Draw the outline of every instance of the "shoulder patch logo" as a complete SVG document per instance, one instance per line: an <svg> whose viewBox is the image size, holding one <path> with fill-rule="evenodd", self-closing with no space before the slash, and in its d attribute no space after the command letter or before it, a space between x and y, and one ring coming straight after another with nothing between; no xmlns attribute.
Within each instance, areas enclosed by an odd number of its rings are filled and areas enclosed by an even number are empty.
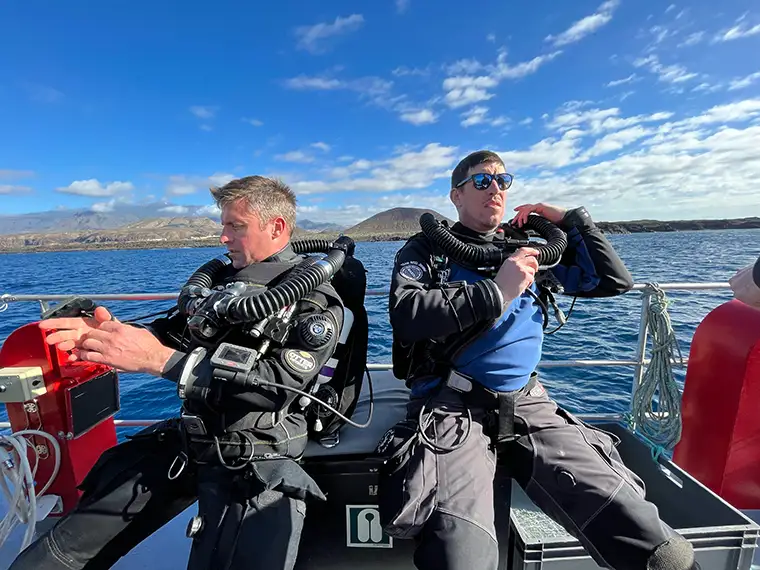
<svg viewBox="0 0 760 570"><path fill-rule="evenodd" d="M424 267L420 262L414 261L410 261L402 264L399 270L399 275L409 280L418 281L425 275L426 271Z"/></svg>
<svg viewBox="0 0 760 570"><path fill-rule="evenodd" d="M304 374L316 371L317 362L311 353L292 349L288 349L283 352L283 359L286 365L293 370L299 373Z"/></svg>

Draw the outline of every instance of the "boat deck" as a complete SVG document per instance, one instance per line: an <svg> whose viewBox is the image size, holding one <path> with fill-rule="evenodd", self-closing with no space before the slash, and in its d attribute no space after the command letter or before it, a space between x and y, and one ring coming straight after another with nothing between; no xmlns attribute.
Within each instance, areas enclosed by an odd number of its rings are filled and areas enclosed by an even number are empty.
<svg viewBox="0 0 760 570"><path fill-rule="evenodd" d="M694 529L697 539L706 549L699 553L700 560L720 562L713 570L733 569L760 570L760 555L755 549L753 566L748 566L749 558L744 557L742 563L726 566L731 557L741 557L741 550L755 547L751 543L760 531L746 527L749 522L723 501L705 490L693 488L694 482L688 494L709 507L704 514L697 516L691 507L692 501L678 496L679 491L668 484L665 493L656 490L656 485L647 486L654 493L656 503L674 502L685 506L689 513L673 505L662 504L663 514L680 520L676 528ZM313 441L306 454L311 458L338 458L371 454L384 432L404 416L408 392L403 383L395 379L389 371L373 371L372 375L375 406L373 420L367 429L344 426L339 444L329 449ZM552 548L556 550L554 562L563 562L555 568L579 570L598 570L597 566L586 558L582 547L537 508L515 484L511 482L511 520L525 533L523 537L527 542L536 541L546 550L548 564ZM298 567L337 570L360 567L364 570L391 568L395 570L413 570L410 541L394 542L392 552L360 548L346 548L345 527L345 514L338 513L337 521L319 520L318 526L334 529L329 541L343 550L344 559L338 560L315 552L313 567L309 547L302 542L301 559ZM192 541L184 536L187 523L198 511L194 504L134 549L113 567L118 570L158 569L165 570L182 570L186 568ZM17 527L0 550L0 569L8 568L18 551L25 527ZM647 448L642 444L630 466L636 471L650 471L649 479L657 470ZM366 421L369 408L368 386L366 382L353 418L360 423ZM743 514L760 523L760 510ZM52 518L41 523L38 528L46 528L56 520ZM0 499L0 513L7 513L7 506ZM362 562L350 561L349 557L360 558ZM395 561L388 564L382 562L391 558ZM746 542L739 547L737 540Z"/></svg>

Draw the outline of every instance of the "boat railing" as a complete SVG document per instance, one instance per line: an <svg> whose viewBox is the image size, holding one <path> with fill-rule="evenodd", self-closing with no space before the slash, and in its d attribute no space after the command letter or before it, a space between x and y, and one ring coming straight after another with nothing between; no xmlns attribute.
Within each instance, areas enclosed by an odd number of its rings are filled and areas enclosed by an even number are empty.
<svg viewBox="0 0 760 570"><path fill-rule="evenodd" d="M539 363L539 368L598 367L623 367L632 366L634 369L631 388L631 404L635 399L637 390L641 384L644 372L651 359L647 358L647 346L652 293L656 291L696 291L730 289L729 282L671 282L669 283L640 283L634 285L629 295L633 292L641 292L641 307L636 351L633 359L590 359L544 360ZM0 295L0 313L8 308L9 303L20 302L39 302L42 313L49 308L49 303L64 301L76 296L85 297L94 301L149 301L172 300L177 298L178 292L171 293L89 294L14 295L9 294ZM618 421L626 418L626 414L606 413L592 413L590 414L578 414L583 420ZM122 427L140 427L152 425L162 419L120 419L116 417L115 424ZM389 371L393 366L389 363L367 363L368 371ZM367 289L367 296L388 296L388 289ZM0 422L0 429L10 427L10 422ZM687 364L689 359L685 356L680 362Z"/></svg>

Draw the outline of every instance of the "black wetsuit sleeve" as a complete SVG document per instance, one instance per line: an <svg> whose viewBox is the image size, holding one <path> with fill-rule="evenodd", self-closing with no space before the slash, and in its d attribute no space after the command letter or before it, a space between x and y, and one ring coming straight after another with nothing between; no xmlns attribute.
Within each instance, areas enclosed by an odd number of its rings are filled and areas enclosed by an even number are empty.
<svg viewBox="0 0 760 570"><path fill-rule="evenodd" d="M757 261L755 263L753 269L753 280L755 284L759 289L760 287L760 256Z"/></svg>
<svg viewBox="0 0 760 570"><path fill-rule="evenodd" d="M334 298L314 291L307 299L299 302L293 324L287 338L281 347L274 348L261 359L253 369L262 381L279 384L276 386L257 386L246 388L222 382L215 383L211 407L222 407L231 411L238 409L268 412L276 412L286 408L301 395L286 388L294 388L304 392L333 355L338 342L343 322L343 309L335 294ZM329 341L322 346L316 347L310 345L302 339L298 331L298 325L310 315L320 314L327 318L333 327L333 334Z"/></svg>
<svg viewBox="0 0 760 570"><path fill-rule="evenodd" d="M567 233L568 246L559 264L551 270L563 286L565 294L580 297L610 297L622 294L630 290L634 284L632 276L610 242L595 224L584 207L569 210L558 226Z"/></svg>
<svg viewBox="0 0 760 570"><path fill-rule="evenodd" d="M150 331L163 345L179 351L183 351L187 348L190 338L187 332L187 317L182 315L179 311L175 311L173 315L156 319L147 324L131 323L130 324Z"/></svg>
<svg viewBox="0 0 760 570"><path fill-rule="evenodd" d="M476 323L498 317L502 312L503 299L500 291L492 279L484 279L473 284L453 282L442 285L436 284L431 263L431 252L425 238L416 237L409 240L396 255L391 280L389 304L389 318L395 337L405 343L433 339L442 339L467 329Z"/></svg>

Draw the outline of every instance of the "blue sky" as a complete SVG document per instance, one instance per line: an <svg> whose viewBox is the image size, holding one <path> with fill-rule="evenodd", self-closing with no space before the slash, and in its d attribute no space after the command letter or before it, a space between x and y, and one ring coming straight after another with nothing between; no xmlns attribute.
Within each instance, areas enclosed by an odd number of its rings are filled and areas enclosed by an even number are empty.
<svg viewBox="0 0 760 570"><path fill-rule="evenodd" d="M298 192L300 218L351 223L393 206L433 207L453 217L447 196L449 172L463 155L479 147L499 151L516 178L509 205L542 200L567 206L585 204L596 220L712 218L760 215L760 19L760 6L750 0L678 2L643 0L509 2L505 0L478 2L474 11L453 0L376 0L372 2L149 2L137 0L42 2L5 2L0 8L0 213L11 214L66 208L112 209L120 203L165 202L160 215L190 213L189 206L209 206L208 187L242 175L265 174L283 177Z"/></svg>

